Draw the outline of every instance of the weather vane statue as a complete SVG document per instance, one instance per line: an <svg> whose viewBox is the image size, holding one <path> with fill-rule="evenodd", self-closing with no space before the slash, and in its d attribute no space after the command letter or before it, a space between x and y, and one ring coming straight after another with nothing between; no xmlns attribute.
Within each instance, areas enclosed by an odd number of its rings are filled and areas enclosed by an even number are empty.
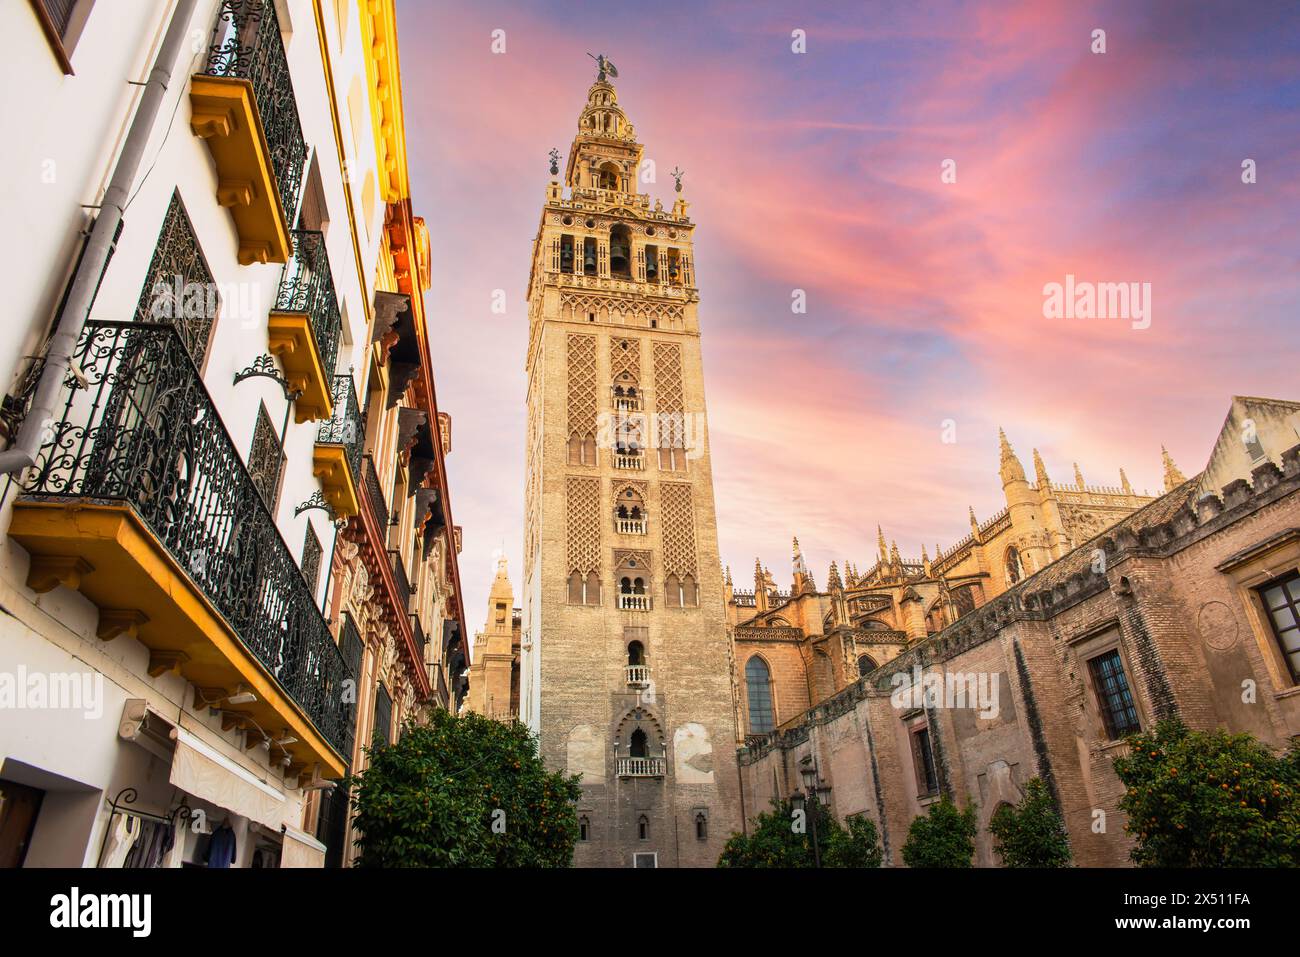
<svg viewBox="0 0 1300 957"><path fill-rule="evenodd" d="M675 192L681 193L682 189L682 178L685 172L676 167L669 173L675 179Z"/></svg>
<svg viewBox="0 0 1300 957"><path fill-rule="evenodd" d="M550 166L550 172L552 176L558 175L559 171L559 164L560 154L558 149L554 148L549 152Z"/></svg>
<svg viewBox="0 0 1300 957"><path fill-rule="evenodd" d="M598 73L597 79L599 83L606 81L607 77L615 78L619 75L616 66L602 54L593 55L588 52L588 56L597 61Z"/></svg>

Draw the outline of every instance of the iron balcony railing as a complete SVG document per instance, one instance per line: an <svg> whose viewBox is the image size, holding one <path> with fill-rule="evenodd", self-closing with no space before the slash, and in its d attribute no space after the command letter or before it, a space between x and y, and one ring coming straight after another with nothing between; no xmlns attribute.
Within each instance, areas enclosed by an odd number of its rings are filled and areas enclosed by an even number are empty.
<svg viewBox="0 0 1300 957"><path fill-rule="evenodd" d="M617 776L622 777L665 777L665 760L661 758L635 757L618 757L617 762Z"/></svg>
<svg viewBox="0 0 1300 957"><path fill-rule="evenodd" d="M209 75L248 80L251 84L277 182L280 204L288 221L294 217L305 166L307 152L280 30L273 0L222 0L203 72Z"/></svg>
<svg viewBox="0 0 1300 957"><path fill-rule="evenodd" d="M26 497L59 501L84 499L130 506L227 622L247 650L304 710L328 742L342 752L348 738L349 708L344 704L343 681L353 677L291 552L279 532L222 420L177 329L169 324L91 321L86 324L73 357L80 381L71 381L64 407L24 489Z"/></svg>
<svg viewBox="0 0 1300 957"><path fill-rule="evenodd" d="M400 553L396 550L388 550L389 559L397 590L397 596L401 609L409 614L411 589L403 560Z"/></svg>
<svg viewBox="0 0 1300 957"><path fill-rule="evenodd" d="M352 374L335 375L332 391L333 414L331 418L318 427L317 444L342 445L354 482L360 487L362 480L362 461L365 426L358 401Z"/></svg>
<svg viewBox="0 0 1300 957"><path fill-rule="evenodd" d="M386 534L387 529L391 522L391 516L388 510L387 499L372 456L366 454L363 458L363 467L365 492L373 517L378 524L382 534Z"/></svg>
<svg viewBox="0 0 1300 957"><path fill-rule="evenodd" d="M325 245L323 233L313 230L290 230L294 249L283 270L275 308L280 311L297 312L308 315L322 365L327 375L333 376L342 330L342 321Z"/></svg>

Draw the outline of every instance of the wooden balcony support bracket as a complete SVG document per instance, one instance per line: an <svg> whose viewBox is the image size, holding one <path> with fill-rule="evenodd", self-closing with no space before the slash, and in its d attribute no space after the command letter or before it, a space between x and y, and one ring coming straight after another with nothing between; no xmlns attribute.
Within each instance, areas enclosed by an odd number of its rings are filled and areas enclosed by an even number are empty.
<svg viewBox="0 0 1300 957"><path fill-rule="evenodd" d="M94 566L84 559L77 556L47 555L32 555L27 578L27 586L39 594L47 593L57 586L62 585L75 590L79 589L82 577L94 571Z"/></svg>
<svg viewBox="0 0 1300 957"><path fill-rule="evenodd" d="M155 649L150 651L150 659L148 667L148 673L151 677L156 678L168 673L180 674L181 667L190 661L190 655L182 651L174 650Z"/></svg>
<svg viewBox="0 0 1300 957"><path fill-rule="evenodd" d="M100 610L99 619L96 634L101 641L109 642L122 635L136 640L139 635L139 627L149 622L149 616L137 609L123 609L105 608Z"/></svg>

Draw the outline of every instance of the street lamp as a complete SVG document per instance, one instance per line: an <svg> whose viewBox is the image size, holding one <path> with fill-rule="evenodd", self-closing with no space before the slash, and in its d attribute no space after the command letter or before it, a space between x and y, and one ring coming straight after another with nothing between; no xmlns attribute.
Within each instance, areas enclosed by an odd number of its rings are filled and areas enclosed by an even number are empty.
<svg viewBox="0 0 1300 957"><path fill-rule="evenodd" d="M796 790L792 798L792 804L796 809L808 811L811 817L812 837L815 868L821 868L819 839L817 827L817 820L820 807L824 805L828 806L831 787L820 782L818 770L814 759L811 755L801 759L800 772L803 784L803 792Z"/></svg>

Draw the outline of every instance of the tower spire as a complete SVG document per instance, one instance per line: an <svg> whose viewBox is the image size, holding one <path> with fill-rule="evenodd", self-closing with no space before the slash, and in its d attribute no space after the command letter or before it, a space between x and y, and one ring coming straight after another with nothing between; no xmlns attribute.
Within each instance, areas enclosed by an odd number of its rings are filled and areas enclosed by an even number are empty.
<svg viewBox="0 0 1300 957"><path fill-rule="evenodd" d="M1185 477L1175 464L1164 445L1162 444L1161 449L1164 472L1164 486L1167 493L1186 481Z"/></svg>
<svg viewBox="0 0 1300 957"><path fill-rule="evenodd" d="M1033 459L1036 475L1037 484L1042 488L1046 488L1052 484L1038 450L1034 447L1033 452Z"/></svg>
<svg viewBox="0 0 1300 957"><path fill-rule="evenodd" d="M1081 490L1085 489L1085 482L1077 461L1073 465L1075 479L1077 487Z"/></svg>
<svg viewBox="0 0 1300 957"><path fill-rule="evenodd" d="M1132 495L1133 491L1132 487L1126 474L1124 469L1121 467L1119 471L1121 486L1125 494Z"/></svg>
<svg viewBox="0 0 1300 957"><path fill-rule="evenodd" d="M1022 482L1026 481L1024 470L1008 441L1004 431L999 427L1000 455L1000 473L1004 486L1016 482Z"/></svg>

